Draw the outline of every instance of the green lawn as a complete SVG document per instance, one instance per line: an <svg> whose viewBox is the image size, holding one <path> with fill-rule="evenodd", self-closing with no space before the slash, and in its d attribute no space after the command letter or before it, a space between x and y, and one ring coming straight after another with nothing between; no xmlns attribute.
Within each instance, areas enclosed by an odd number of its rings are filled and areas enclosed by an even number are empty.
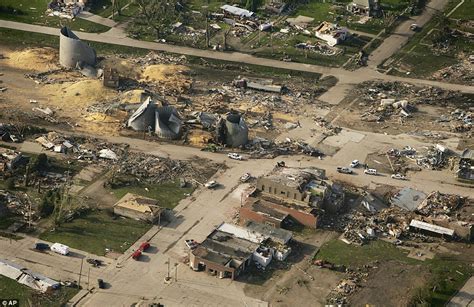
<svg viewBox="0 0 474 307"><path fill-rule="evenodd" d="M314 259L323 259L335 264L353 267L359 267L372 262L377 261L381 263L388 261L396 261L403 264L414 265L412 264L424 265L430 274L430 282L425 287L419 290L423 299L427 306L443 306L450 298L470 277L474 271L469 262L461 260L463 258L454 258L450 255L437 255L434 259L422 261L406 257L407 252L396 247L392 244L379 240L370 243L362 246L349 245L337 239L328 242L324 244L316 255Z"/></svg>
<svg viewBox="0 0 474 307"><path fill-rule="evenodd" d="M75 20L71 21L57 17L50 17L45 14L49 0L2 0L0 3L0 19L16 21L26 23L56 27L60 27L62 23L67 25L74 30L82 30L88 32L93 32L98 33L107 31L110 28L105 26L88 21L77 18Z"/></svg>
<svg viewBox="0 0 474 307"><path fill-rule="evenodd" d="M79 289L64 287L55 291L51 294L43 294L17 282L9 278L0 275L0 298L14 298L20 300L20 306L28 306L55 307L64 306L65 303L78 293Z"/></svg>
<svg viewBox="0 0 474 307"><path fill-rule="evenodd" d="M465 0L463 4L454 11L450 18L457 19L470 20L474 19L474 1L472 0Z"/></svg>
<svg viewBox="0 0 474 307"><path fill-rule="evenodd" d="M178 180L173 182L169 182L157 185L150 185L130 186L114 189L111 190L117 198L121 198L128 193L132 193L157 200L160 206L172 209L178 204L180 200L186 197L185 193L186 194L191 194L194 188L188 187L184 188L180 188ZM147 187L148 191L144 189Z"/></svg>
<svg viewBox="0 0 474 307"><path fill-rule="evenodd" d="M56 231L52 232L47 230L40 235L41 239L49 241L62 243L74 248L89 252L98 255L105 255L105 248L121 253L125 251L136 241L150 229L151 225L146 223L131 219L119 218L115 219L105 211L94 211L82 217L75 219L71 222L62 224Z"/></svg>
<svg viewBox="0 0 474 307"><path fill-rule="evenodd" d="M314 23L325 21L333 21L335 16L333 6L329 1L317 0L310 0L308 4L300 5L294 13L291 15L295 17L301 15L314 18L315 19Z"/></svg>

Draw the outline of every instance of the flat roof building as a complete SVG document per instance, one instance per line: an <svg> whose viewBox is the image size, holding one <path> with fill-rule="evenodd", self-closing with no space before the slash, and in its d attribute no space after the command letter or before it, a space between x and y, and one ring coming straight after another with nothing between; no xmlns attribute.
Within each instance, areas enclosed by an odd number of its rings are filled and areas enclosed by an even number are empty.
<svg viewBox="0 0 474 307"><path fill-rule="evenodd" d="M128 193L120 199L113 207L114 213L118 215L135 219L142 220L154 223L160 219L161 215L165 210L159 206L157 201L153 199L145 197L130 193Z"/></svg>

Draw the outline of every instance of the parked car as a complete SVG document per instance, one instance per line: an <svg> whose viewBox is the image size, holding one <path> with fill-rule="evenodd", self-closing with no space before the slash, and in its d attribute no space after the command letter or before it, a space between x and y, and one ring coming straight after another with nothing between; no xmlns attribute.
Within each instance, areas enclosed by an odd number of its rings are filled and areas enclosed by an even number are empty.
<svg viewBox="0 0 474 307"><path fill-rule="evenodd" d="M244 174L240 177L240 181L243 182L247 182L251 177L250 173L246 173Z"/></svg>
<svg viewBox="0 0 474 307"><path fill-rule="evenodd" d="M140 245L139 250L144 251L146 251L149 247L150 249L150 243L146 242L144 242Z"/></svg>
<svg viewBox="0 0 474 307"><path fill-rule="evenodd" d="M105 289L105 281L104 283L103 279L99 279L97 280L98 282L98 287L101 289Z"/></svg>
<svg viewBox="0 0 474 307"><path fill-rule="evenodd" d="M348 174L352 174L353 171L351 171L353 170L347 167L337 167L337 171L340 173Z"/></svg>
<svg viewBox="0 0 474 307"><path fill-rule="evenodd" d="M68 246L59 243L55 243L50 247L51 251L52 251L62 255L68 255L70 251Z"/></svg>
<svg viewBox="0 0 474 307"><path fill-rule="evenodd" d="M94 266L95 267L99 267L101 266L103 262L101 260L89 258L89 259L86 260L86 262Z"/></svg>
<svg viewBox="0 0 474 307"><path fill-rule="evenodd" d="M403 175L398 173L396 174L392 174L391 177L393 179L402 180L406 180L406 177Z"/></svg>
<svg viewBox="0 0 474 307"><path fill-rule="evenodd" d="M359 166L360 164L359 160L353 160L350 165L351 168L355 168Z"/></svg>
<svg viewBox="0 0 474 307"><path fill-rule="evenodd" d="M419 25L414 23L415 24L411 24L410 26L410 30L415 31L421 30L420 29Z"/></svg>
<svg viewBox="0 0 474 307"><path fill-rule="evenodd" d="M42 251L46 250L50 248L48 244L40 242L39 242L35 244L35 249L38 250Z"/></svg>
<svg viewBox="0 0 474 307"><path fill-rule="evenodd" d="M138 249L138 250L135 251L132 255L132 257L133 259L138 261L139 260L141 255L142 255L142 251Z"/></svg>
<svg viewBox="0 0 474 307"><path fill-rule="evenodd" d="M209 189L210 189L214 188L218 186L218 183L214 180L210 180L212 181L207 182L204 186Z"/></svg>
<svg viewBox="0 0 474 307"><path fill-rule="evenodd" d="M192 250L196 248L199 245L195 240L191 239L187 239L186 241L185 239L185 244L188 248Z"/></svg>
<svg viewBox="0 0 474 307"><path fill-rule="evenodd" d="M372 175L377 175L377 171L376 169L372 169L368 168L370 169L365 169L364 172L365 174Z"/></svg>
<svg viewBox="0 0 474 307"><path fill-rule="evenodd" d="M238 160L242 160L242 156L236 153L229 153L228 156L230 159Z"/></svg>

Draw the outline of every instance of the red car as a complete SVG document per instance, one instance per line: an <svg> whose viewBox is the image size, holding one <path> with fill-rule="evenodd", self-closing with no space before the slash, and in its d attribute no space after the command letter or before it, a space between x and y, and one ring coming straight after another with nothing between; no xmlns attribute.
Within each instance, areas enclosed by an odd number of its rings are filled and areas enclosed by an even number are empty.
<svg viewBox="0 0 474 307"><path fill-rule="evenodd" d="M142 255L142 251L140 250L136 250L132 255L132 257L133 259L138 261L141 255Z"/></svg>
<svg viewBox="0 0 474 307"><path fill-rule="evenodd" d="M144 242L140 245L139 250L144 251L145 251L150 247L150 243L146 242Z"/></svg>

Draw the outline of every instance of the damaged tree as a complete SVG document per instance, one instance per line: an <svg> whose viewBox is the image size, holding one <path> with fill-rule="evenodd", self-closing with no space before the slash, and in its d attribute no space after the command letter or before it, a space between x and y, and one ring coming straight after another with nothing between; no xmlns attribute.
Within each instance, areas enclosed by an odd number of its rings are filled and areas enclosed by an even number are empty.
<svg viewBox="0 0 474 307"><path fill-rule="evenodd" d="M145 17L146 24L154 29L157 40L164 32L164 31L169 25L174 23L181 19L181 13L180 13L182 5L179 1L153 0L136 0L135 2L138 6L140 10L141 15Z"/></svg>

